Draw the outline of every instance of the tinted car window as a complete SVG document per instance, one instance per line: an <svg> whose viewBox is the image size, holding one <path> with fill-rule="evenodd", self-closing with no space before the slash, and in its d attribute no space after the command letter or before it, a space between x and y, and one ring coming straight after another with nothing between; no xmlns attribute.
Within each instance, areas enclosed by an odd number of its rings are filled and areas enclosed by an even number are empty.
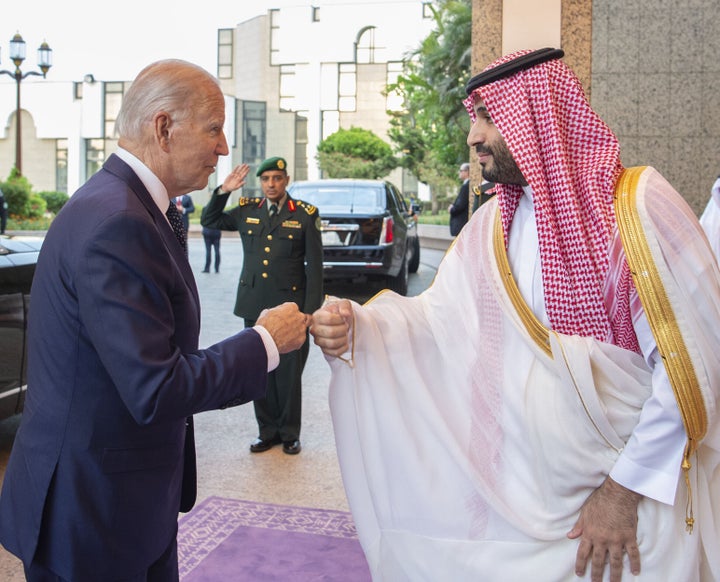
<svg viewBox="0 0 720 582"><path fill-rule="evenodd" d="M377 188L334 186L311 188L300 186L292 189L292 196L316 206L319 210L321 215L325 212L334 213L338 212L349 213L358 212L356 213L382 212L384 205L381 199L383 192Z"/></svg>

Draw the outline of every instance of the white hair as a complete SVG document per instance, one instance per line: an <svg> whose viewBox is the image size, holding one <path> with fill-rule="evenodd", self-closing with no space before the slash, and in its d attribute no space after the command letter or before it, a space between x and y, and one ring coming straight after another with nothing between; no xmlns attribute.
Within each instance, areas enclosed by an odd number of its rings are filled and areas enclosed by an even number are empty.
<svg viewBox="0 0 720 582"><path fill-rule="evenodd" d="M202 68L189 62L177 59L167 59L150 64L140 72L123 97L122 104L116 122L116 132L119 137L136 142L142 139L144 125L151 122L157 112L166 111L176 120L182 121L191 115L194 109L201 107L217 95L205 90L208 81L219 88L218 80Z"/></svg>

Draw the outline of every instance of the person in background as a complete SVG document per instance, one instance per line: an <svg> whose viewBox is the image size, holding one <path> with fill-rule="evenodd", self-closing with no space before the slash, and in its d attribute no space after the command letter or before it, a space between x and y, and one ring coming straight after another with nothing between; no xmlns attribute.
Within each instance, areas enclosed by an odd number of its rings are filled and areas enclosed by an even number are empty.
<svg viewBox="0 0 720 582"><path fill-rule="evenodd" d="M209 273L211 264L212 252L214 249L214 267L215 273L219 273L219 268L221 259L220 252L220 246L222 231L218 229L209 228L202 226L202 233L205 245L206 253L205 265L202 273Z"/></svg>
<svg viewBox="0 0 720 582"><path fill-rule="evenodd" d="M0 234L5 234L6 227L7 223L7 219L8 205L3 193L0 189Z"/></svg>
<svg viewBox="0 0 720 582"><path fill-rule="evenodd" d="M469 217L469 181L470 167L469 163L462 163L458 171L458 176L462 183L456 198L454 202L447 208L450 215L450 234L456 237L467 222Z"/></svg>
<svg viewBox="0 0 720 582"><path fill-rule="evenodd" d="M195 211L195 207L191 196L187 194L176 197L174 200L176 207L182 218L182 222L186 233L189 233L189 215Z"/></svg>
<svg viewBox="0 0 720 582"><path fill-rule="evenodd" d="M252 326L263 309L288 301L296 304L302 312L310 314L321 305L323 294L323 276L321 223L317 208L290 196L286 191L290 180L285 159L281 157L271 157L261 163L257 171L264 197L241 197L237 206L224 211L230 193L242 186L250 168L245 164L236 167L213 193L208 204L203 210L201 221L202 226L240 232L244 256L234 312L236 316L244 318L246 326ZM267 397L253 401L260 434L250 445L251 453L261 453L280 443L284 453L294 455L301 451L300 433L301 427L302 375L310 346L306 342L299 350L282 356L278 368L268 375Z"/></svg>
<svg viewBox="0 0 720 582"><path fill-rule="evenodd" d="M314 314L311 332L331 364L330 402L341 470L354 520L374 579L393 580L610 580L709 582L720 579L720 428L720 272L697 219L687 203L654 168L623 168L618 138L591 108L577 78L561 59L564 51L549 48L508 54L468 81L466 104L472 123L467 143L475 153L485 179L496 184L497 195L475 213L442 260L432 286L417 298L385 293L364 305L334 298Z"/></svg>
<svg viewBox="0 0 720 582"><path fill-rule="evenodd" d="M50 225L38 260L32 287L32 311L28 331L28 385L25 406L0 492L0 543L22 560L28 582L135 580L155 582L178 581L177 513L191 510L197 496L193 414L233 406L264 396L268 373L277 366L280 354L297 350L306 340L308 318L292 303L259 313L256 324L203 350L199 348L200 300L184 247L186 241L173 198L204 188L220 157L230 153L224 133L225 101L217 80L204 69L182 60L163 60L143 68L125 94L117 119L118 149L70 199Z"/></svg>
<svg viewBox="0 0 720 582"><path fill-rule="evenodd" d="M720 260L720 175L714 183L711 189L711 196L703 212L700 217L700 222L707 236L714 253L716 257Z"/></svg>

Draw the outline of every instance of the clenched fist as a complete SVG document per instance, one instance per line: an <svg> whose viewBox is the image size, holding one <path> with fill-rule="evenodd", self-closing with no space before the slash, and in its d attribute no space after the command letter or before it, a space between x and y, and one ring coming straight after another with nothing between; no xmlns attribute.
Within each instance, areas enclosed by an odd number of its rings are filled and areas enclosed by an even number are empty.
<svg viewBox="0 0 720 582"><path fill-rule="evenodd" d="M255 323L262 326L269 332L275 343L280 354L284 354L298 349L305 343L307 327L312 323L312 316L300 312L297 305L291 302L286 302L276 307L263 310Z"/></svg>
<svg viewBox="0 0 720 582"><path fill-rule="evenodd" d="M328 302L313 314L310 332L314 338L315 344L319 346L326 355L338 357L350 349L349 333L351 328L353 315L351 303L347 300L341 300Z"/></svg>

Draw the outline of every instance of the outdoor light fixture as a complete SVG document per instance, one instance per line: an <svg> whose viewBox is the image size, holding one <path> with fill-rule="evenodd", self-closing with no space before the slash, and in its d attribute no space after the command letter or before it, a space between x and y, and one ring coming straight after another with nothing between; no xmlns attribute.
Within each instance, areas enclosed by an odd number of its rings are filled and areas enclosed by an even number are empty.
<svg viewBox="0 0 720 582"><path fill-rule="evenodd" d="M10 41L10 58L15 66L15 71L5 70L0 70L0 74L6 74L14 78L16 82L16 159L15 166L18 174L22 176L21 157L21 141L22 137L21 124L21 111L20 88L21 81L29 76L41 76L45 78L47 73L52 65L52 50L46 42L43 42L38 49L38 66L42 72L32 71L22 72L20 67L26 57L26 44L21 35L17 32Z"/></svg>

